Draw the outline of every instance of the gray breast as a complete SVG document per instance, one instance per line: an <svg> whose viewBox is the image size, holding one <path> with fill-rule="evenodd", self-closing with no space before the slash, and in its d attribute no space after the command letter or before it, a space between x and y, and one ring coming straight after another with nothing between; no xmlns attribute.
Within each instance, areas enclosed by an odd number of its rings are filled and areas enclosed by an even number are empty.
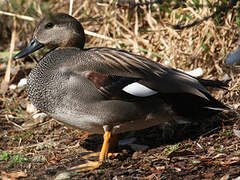
<svg viewBox="0 0 240 180"><path fill-rule="evenodd" d="M63 85L64 81L68 78L67 77L66 75L61 74L57 68L56 59L52 56L50 55L46 57L41 59L40 61L36 66L30 73L27 85L27 92L28 96L34 105L35 106L40 110L47 113L53 113L55 108L60 101L61 103L62 98L66 93L66 89Z"/></svg>

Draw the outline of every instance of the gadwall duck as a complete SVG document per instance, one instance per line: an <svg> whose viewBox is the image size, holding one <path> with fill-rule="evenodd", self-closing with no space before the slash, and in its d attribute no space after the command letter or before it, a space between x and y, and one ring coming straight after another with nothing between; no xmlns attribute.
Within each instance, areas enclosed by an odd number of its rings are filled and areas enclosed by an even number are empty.
<svg viewBox="0 0 240 180"><path fill-rule="evenodd" d="M31 42L22 51L15 55L15 59L21 58L45 46L50 47L51 51L42 57L29 76L27 87L28 97L38 109L48 114L57 120L84 130L100 134L104 134L104 140L98 161L94 162L90 161L75 168L89 170L99 167L108 153L110 139L112 135L128 131L143 129L170 121L181 119L193 120L202 119L211 116L228 108L209 94L205 86L222 87L226 84L220 81L214 81L195 78L185 73L172 68L166 67L141 56L126 51L105 47L97 47L84 49L85 39L84 31L82 26L76 19L69 15L60 13L44 17L36 27Z"/></svg>

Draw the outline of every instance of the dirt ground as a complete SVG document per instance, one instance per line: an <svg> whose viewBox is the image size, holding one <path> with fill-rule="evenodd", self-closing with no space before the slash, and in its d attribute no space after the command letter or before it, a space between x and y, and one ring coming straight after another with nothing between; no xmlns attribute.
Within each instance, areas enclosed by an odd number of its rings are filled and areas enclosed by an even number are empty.
<svg viewBox="0 0 240 180"><path fill-rule="evenodd" d="M224 10L220 8L225 1L210 0L213 6L206 8L196 8L196 1L178 1L184 4L179 4L166 8L165 4L146 6L134 6L130 3L122 4L117 6L110 4L116 1L97 1L93 4L88 1L74 3L73 10L75 17L83 21L83 25L88 30L104 36L100 38L95 35L87 35L87 47L102 46L122 48L140 54L166 65L185 70L191 70L201 67L203 71L202 78L211 79L229 79L229 87L225 90L210 89L212 95L232 109L230 112L223 112L214 117L189 124L182 125L170 124L166 127L157 126L139 131L124 133L119 136L120 145L111 151L113 155L99 168L92 171L79 173L65 172L71 167L79 164L84 161L81 157L85 151L99 151L102 143L101 135L91 134L63 124L47 116L33 117L29 100L27 98L26 87L11 86L5 95L0 94L0 169L2 179L112 179L116 180L123 179L147 179L151 180L164 179L213 179L226 180L231 179L240 180L240 115L239 98L240 76L238 67L232 67L224 65L224 59L238 44L239 11L240 5L238 4ZM35 0L28 4L21 5L23 9L19 9L19 4L12 4L2 10L34 17L39 17L50 9L54 12L68 12L68 2L62 1L43 1L41 5ZM5 71L7 63L13 25L12 17L0 14L0 41L4 43L0 47L0 82L4 79ZM17 85L21 79L27 78L30 71L36 63L32 58L27 58L13 63L10 85ZM34 23L18 19L16 27L17 31L15 42L15 49L22 49L30 38L34 27ZM199 21L199 17L209 17L214 14L213 18L207 18L200 24L194 24L195 20ZM194 25L182 30L181 25ZM43 52L32 57L40 58ZM179 26L169 26L169 24L179 24ZM46 10L40 11L39 7Z"/></svg>

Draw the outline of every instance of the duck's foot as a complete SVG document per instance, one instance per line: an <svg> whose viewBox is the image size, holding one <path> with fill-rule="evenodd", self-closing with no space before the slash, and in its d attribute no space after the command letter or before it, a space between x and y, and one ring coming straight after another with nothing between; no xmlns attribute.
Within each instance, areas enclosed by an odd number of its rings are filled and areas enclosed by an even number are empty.
<svg viewBox="0 0 240 180"><path fill-rule="evenodd" d="M88 171L96 169L102 165L102 162L98 161L88 161L84 164L80 164L82 165L75 166L69 169L69 171L80 172Z"/></svg>
<svg viewBox="0 0 240 180"><path fill-rule="evenodd" d="M101 161L97 161L98 157L99 159L100 153L101 152L84 152L83 154L82 152L82 157L80 158L84 159L84 162L81 164L70 168L69 171L80 172L88 171L96 169L102 165L102 162ZM115 157L119 154L117 153L108 153L106 156L106 158L110 158Z"/></svg>
<svg viewBox="0 0 240 180"><path fill-rule="evenodd" d="M90 158L98 156L99 157L98 161L95 161L85 160L85 163L79 165L71 168L70 167L69 171L80 172L92 170L97 168L101 166L102 164L102 163L108 155L111 155L111 153L108 153L110 139L111 137L111 133L110 131L106 131L104 135L104 140L101 151L100 153L88 152L84 152L81 154L85 154L81 157L84 159L90 159Z"/></svg>
<svg viewBox="0 0 240 180"><path fill-rule="evenodd" d="M91 161L96 161L100 158L99 157L100 152L97 152L88 151L80 153L80 155L78 156L82 157L80 158L86 161L90 160Z"/></svg>

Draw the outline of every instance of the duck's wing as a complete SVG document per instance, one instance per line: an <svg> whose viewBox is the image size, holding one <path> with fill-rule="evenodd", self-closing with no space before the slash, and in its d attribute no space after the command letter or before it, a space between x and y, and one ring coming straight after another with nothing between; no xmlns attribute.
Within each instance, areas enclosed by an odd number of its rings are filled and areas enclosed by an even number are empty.
<svg viewBox="0 0 240 180"><path fill-rule="evenodd" d="M209 93L206 88L195 78L185 73L162 65L158 63L152 61L144 57L127 52L110 48L91 48L86 51L88 59L88 64L92 64L86 69L85 75L99 90L99 91L107 96L112 97L116 96L116 94L127 94L138 97L146 97L154 95L159 93L176 94L191 94L202 98L207 99L209 98L205 95ZM75 71L79 71L78 70L77 66Z"/></svg>

